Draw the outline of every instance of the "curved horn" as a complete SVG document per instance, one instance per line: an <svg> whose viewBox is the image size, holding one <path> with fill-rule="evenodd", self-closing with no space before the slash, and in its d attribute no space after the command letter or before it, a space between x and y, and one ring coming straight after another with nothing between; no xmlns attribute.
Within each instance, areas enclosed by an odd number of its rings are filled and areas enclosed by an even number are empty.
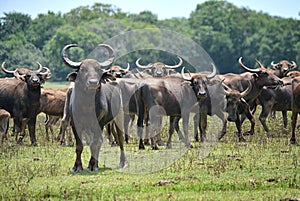
<svg viewBox="0 0 300 201"><path fill-rule="evenodd" d="M62 50L62 54L61 52L62 56L63 62L67 65L72 68L78 69L82 63L83 62L75 62L70 60L67 55L66 52L69 48L73 47L77 47L77 44L68 44L70 45L66 45Z"/></svg>
<svg viewBox="0 0 300 201"><path fill-rule="evenodd" d="M52 76L50 69L46 67L43 67L44 71L45 69L46 71L42 73L43 72L38 73L41 74L39 75L46 76L46 80L47 79L51 78L51 74Z"/></svg>
<svg viewBox="0 0 300 201"><path fill-rule="evenodd" d="M183 61L181 58L182 57L177 56L179 60L179 63L176 65L171 66L169 65L165 65L166 68L171 68L172 69L180 67L182 65Z"/></svg>
<svg viewBox="0 0 300 201"><path fill-rule="evenodd" d="M148 69L152 68L152 65L150 65L144 66L139 63L139 62L141 58L138 58L136 61L136 66L139 68L144 69Z"/></svg>
<svg viewBox="0 0 300 201"><path fill-rule="evenodd" d="M215 65L212 63L211 63L213 70L211 74L207 75L207 79L211 79L215 77L217 71Z"/></svg>
<svg viewBox="0 0 300 201"><path fill-rule="evenodd" d="M258 69L252 69L245 66L242 62L242 57L240 57L238 61L241 66L242 67L247 71L251 72L252 73L257 73L261 71Z"/></svg>
<svg viewBox="0 0 300 201"><path fill-rule="evenodd" d="M255 59L257 63L258 65L259 63L260 68L265 68L261 62L259 60Z"/></svg>
<svg viewBox="0 0 300 201"><path fill-rule="evenodd" d="M121 68L120 70L124 72L128 72L130 68L130 64L128 62L127 64L127 68L125 69Z"/></svg>
<svg viewBox="0 0 300 201"><path fill-rule="evenodd" d="M5 64L5 62L3 62L1 67L4 72L8 74L14 74L16 70L14 71L7 70L4 66Z"/></svg>
<svg viewBox="0 0 300 201"><path fill-rule="evenodd" d="M241 94L241 98L245 97L251 90L252 89L252 85L251 81L248 80L248 85L247 89L240 93Z"/></svg>
<svg viewBox="0 0 300 201"><path fill-rule="evenodd" d="M106 44L99 44L98 47L104 47L109 53L109 57L106 61L102 62L99 62L99 63L101 66L101 68L105 68L113 63L115 59L114 52L113 48L110 45Z"/></svg>
<svg viewBox="0 0 300 201"><path fill-rule="evenodd" d="M43 66L38 62L36 63L39 65L39 69L35 71L37 74L41 72L43 70Z"/></svg>
<svg viewBox="0 0 300 201"><path fill-rule="evenodd" d="M279 63L277 63L275 64L273 60L271 63L271 65L273 69L277 69L277 67Z"/></svg>
<svg viewBox="0 0 300 201"><path fill-rule="evenodd" d="M230 87L229 87L224 83L222 83L223 88L225 93L225 95L230 95L230 91L231 91Z"/></svg>
<svg viewBox="0 0 300 201"><path fill-rule="evenodd" d="M17 68L14 72L14 76L15 78L20 80L25 81L25 78L26 74L24 74L20 75L19 71Z"/></svg>
<svg viewBox="0 0 300 201"><path fill-rule="evenodd" d="M191 81L193 79L191 77L187 77L184 75L184 71L185 67L183 67L181 71L181 76L183 80L187 81Z"/></svg>
<svg viewBox="0 0 300 201"><path fill-rule="evenodd" d="M296 62L295 61L291 61L292 65L291 69L292 68L296 68L297 66Z"/></svg>

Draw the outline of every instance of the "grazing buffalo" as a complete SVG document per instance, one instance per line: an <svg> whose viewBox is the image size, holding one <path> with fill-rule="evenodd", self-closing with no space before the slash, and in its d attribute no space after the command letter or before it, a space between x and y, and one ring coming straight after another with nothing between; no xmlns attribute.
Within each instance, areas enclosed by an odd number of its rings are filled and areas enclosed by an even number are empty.
<svg viewBox="0 0 300 201"><path fill-rule="evenodd" d="M147 73L152 76L155 77L164 77L164 76L176 73L177 72L173 70L181 66L183 63L182 59L179 57L178 56L179 62L179 63L175 65L167 65L161 62L157 62L152 64L152 63L145 66L140 64L139 61L140 63L141 58L137 59L136 62L136 66L139 68L144 70L143 72Z"/></svg>
<svg viewBox="0 0 300 201"><path fill-rule="evenodd" d="M8 142L9 142L9 136L8 132L9 120L11 116L10 113L3 109L0 109L0 130L1 144L3 144L5 137Z"/></svg>
<svg viewBox="0 0 300 201"><path fill-rule="evenodd" d="M65 64L69 67L76 69L76 71L71 73L73 78L75 78L74 87L71 94L70 101L71 123L76 142L76 159L72 171L77 172L83 170L81 156L83 149L83 139L85 138L90 147L91 155L88 167L88 170L93 171L98 171L98 160L100 148L103 140L102 133L104 126L108 123L118 119L114 119L119 115L119 111L121 108L121 98L118 89L117 83L110 83L111 80L115 80L115 77L110 74L106 69L111 65L114 60L114 55L113 50L109 45L103 44L99 45L100 48L105 48L109 53L109 59L103 62L92 59L86 59L79 62L71 61L67 56L66 51L72 47L76 47L78 45L72 44L65 46L62 51L62 58ZM118 139L121 152L120 155L120 167L126 167L127 165L123 144L124 140L121 128L117 127ZM118 126L123 124L119 122Z"/></svg>
<svg viewBox="0 0 300 201"><path fill-rule="evenodd" d="M30 70L26 68L18 68L13 71L7 70L5 67L5 62L2 63L2 69L5 73L9 74L14 75L14 78L4 78L0 79L0 108L4 109L10 113L12 118L14 118L14 122L17 129L17 133L20 132L25 130L26 123L28 122L28 127L30 136L31 144L36 145L35 127L36 123L36 117L39 112L40 107L40 103L41 87L44 82L52 76L49 69L39 64L39 69L35 71ZM46 70L45 73L41 71ZM16 140L18 136L16 133Z"/></svg>

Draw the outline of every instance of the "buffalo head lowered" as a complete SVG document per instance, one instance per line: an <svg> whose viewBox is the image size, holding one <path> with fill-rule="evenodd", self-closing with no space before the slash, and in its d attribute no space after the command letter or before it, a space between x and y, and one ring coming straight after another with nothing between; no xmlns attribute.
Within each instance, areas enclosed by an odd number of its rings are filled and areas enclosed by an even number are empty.
<svg viewBox="0 0 300 201"><path fill-rule="evenodd" d="M138 62L142 59L140 58L139 57L136 61L136 66L141 69L146 70L150 70L150 74L154 77L162 77L168 75L170 70L173 70L181 66L183 62L181 58L179 57L178 56L179 62L179 63L175 65L167 65L161 62L157 62L152 64L152 63L145 66L142 65Z"/></svg>
<svg viewBox="0 0 300 201"><path fill-rule="evenodd" d="M111 74L108 72L111 70L106 70L114 61L115 58L113 48L106 44L100 44L99 47L103 47L107 50L109 54L109 58L106 60L102 62L100 62L94 59L86 59L79 62L75 62L70 60L65 52L69 49L73 47L77 47L77 45L75 44L69 44L64 47L62 51L62 58L64 62L68 67L76 69L76 72L72 72L67 76L73 79L70 81L74 81L79 84L77 86L81 86L86 89L96 89L100 88L101 84L101 83L105 83L107 81L111 80L115 80L115 77Z"/></svg>
<svg viewBox="0 0 300 201"><path fill-rule="evenodd" d="M5 67L5 62L3 62L1 67L4 72L8 74L14 75L15 78L22 81L26 82L28 84L29 88L40 88L40 87L45 81L51 77L51 73L49 69L47 67L43 67L40 63L37 62L39 66L39 69L34 71L30 70L26 68L18 68L12 71L13 70L7 70ZM45 70L45 72L41 72L44 70Z"/></svg>

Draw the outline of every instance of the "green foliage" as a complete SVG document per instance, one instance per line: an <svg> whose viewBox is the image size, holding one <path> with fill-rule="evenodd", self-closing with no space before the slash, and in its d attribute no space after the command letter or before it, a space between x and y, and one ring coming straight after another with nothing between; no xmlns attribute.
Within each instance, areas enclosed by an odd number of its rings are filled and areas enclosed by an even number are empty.
<svg viewBox="0 0 300 201"><path fill-rule="evenodd" d="M71 53L72 58L78 61L85 58L98 44L106 41L117 35L136 29L157 28L174 31L192 39L203 47L213 59L221 73L233 72L238 73L243 71L238 64L237 60L241 55L249 61L259 60L268 67L271 61L277 62L283 59L292 60L300 64L300 29L300 21L295 19L288 19L270 16L264 13L238 7L226 1L207 1L198 5L188 18L174 18L161 20L154 14L146 10L137 14L129 14L109 4L96 3L92 6L81 6L63 14L56 14L50 11L46 14L41 14L36 18L32 20L29 15L15 12L5 14L0 23L0 60L15 65L29 65L38 60L44 65L49 67L53 74L52 79L58 81L63 80L70 70L62 64L60 53L64 45L71 43L75 43L79 45L76 53ZM162 52L158 58L157 53L147 54L147 61L154 63L159 59L164 61L169 59L160 57L168 54ZM138 54L133 53L124 57L122 61L115 61L126 65L128 61L134 66L133 62L137 59ZM149 41L143 39L133 38L133 46L142 47Z"/></svg>

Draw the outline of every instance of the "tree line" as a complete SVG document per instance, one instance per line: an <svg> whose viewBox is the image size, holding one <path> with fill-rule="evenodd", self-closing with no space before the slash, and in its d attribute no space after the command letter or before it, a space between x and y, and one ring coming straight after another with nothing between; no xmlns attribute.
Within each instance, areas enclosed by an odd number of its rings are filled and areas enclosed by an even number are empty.
<svg viewBox="0 0 300 201"><path fill-rule="evenodd" d="M238 73L243 72L236 60L241 56L245 57L250 67L254 67L255 58L259 60L266 66L270 66L271 61L278 62L283 59L294 61L300 64L300 21L295 19L272 16L262 12L258 12L245 8L240 8L225 1L207 1L198 5L188 18L175 18L159 20L157 16L149 11L144 11L138 14L129 14L116 7L109 4L96 3L92 6L83 6L75 8L67 13L55 13L49 10L47 14L39 14L34 20L27 14L15 12L6 13L0 20L0 62L6 61L7 68L26 67L37 67L36 60L51 70L53 81L64 81L69 70L62 62L60 54L63 47L67 44L75 43L80 47L71 52L71 57L78 61L87 57L98 44L122 33L137 29L154 28L169 30L179 33L199 44L208 53L215 63L220 73L231 72ZM143 62L155 62L159 60L170 62L176 61L165 52L142 50L147 57ZM133 67L138 54L133 52L125 56L120 65L126 67L128 61ZM134 44L142 48L146 41L135 39ZM1 71L1 77L5 76Z"/></svg>

